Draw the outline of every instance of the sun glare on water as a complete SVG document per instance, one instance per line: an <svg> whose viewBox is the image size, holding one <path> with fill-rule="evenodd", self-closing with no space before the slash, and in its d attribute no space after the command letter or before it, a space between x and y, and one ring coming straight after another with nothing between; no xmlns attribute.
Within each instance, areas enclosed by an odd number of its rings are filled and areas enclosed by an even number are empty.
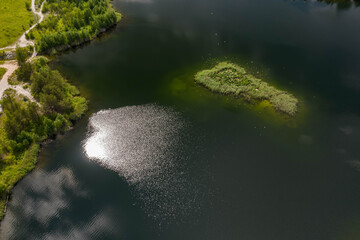
<svg viewBox="0 0 360 240"><path fill-rule="evenodd" d="M105 159L107 158L105 146L103 138L104 139L106 138L106 134L101 134L97 133L92 136L92 137L88 139L84 145L84 150L87 157L91 159Z"/></svg>
<svg viewBox="0 0 360 240"><path fill-rule="evenodd" d="M159 219L177 218L179 213L183 214L193 211L195 189L192 185L194 181L189 181L181 168L182 158L186 157L182 152L184 145L184 134L187 124L180 114L170 109L156 105L151 104L147 105L126 107L110 110L103 110L93 115L89 121L89 134L83 145L84 152L88 158L111 170L115 171L128 182L135 192L149 216Z"/></svg>

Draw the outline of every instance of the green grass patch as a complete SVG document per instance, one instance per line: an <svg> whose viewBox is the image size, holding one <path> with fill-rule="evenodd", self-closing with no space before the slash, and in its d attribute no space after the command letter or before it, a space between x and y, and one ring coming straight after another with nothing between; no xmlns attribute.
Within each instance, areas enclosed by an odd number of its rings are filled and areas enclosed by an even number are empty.
<svg viewBox="0 0 360 240"><path fill-rule="evenodd" d="M284 113L290 116L294 116L298 110L298 100L292 95L284 91L278 89L261 80L246 72L245 69L237 65L225 62L221 62L212 69L199 72L195 75L195 81L200 84L211 90L211 91L223 94L227 94L241 97L247 101L252 102L260 102L265 100L269 101L270 105L277 111Z"/></svg>
<svg viewBox="0 0 360 240"><path fill-rule="evenodd" d="M13 187L16 182L17 182L25 176L25 174L32 170L34 168L37 161L37 157L39 149L39 144L33 143L16 162L17 163L6 166L4 169L1 170L0 187L4 192L9 193Z"/></svg>
<svg viewBox="0 0 360 240"><path fill-rule="evenodd" d="M2 220L4 218L6 205L7 201L7 196L6 194L2 194L0 197L0 220Z"/></svg>
<svg viewBox="0 0 360 240"><path fill-rule="evenodd" d="M3 76L6 72L6 69L5 68L1 68L0 66L0 80L1 80Z"/></svg>
<svg viewBox="0 0 360 240"><path fill-rule="evenodd" d="M33 20L33 16L32 12L27 9L26 4L30 4L32 2L29 0L1 0L0 7L0 48L5 47L15 42L30 26Z"/></svg>
<svg viewBox="0 0 360 240"><path fill-rule="evenodd" d="M1 190L0 201L0 221L4 216L4 212L9 194L16 183L20 180L29 172L35 168L38 154L40 146L39 144L34 143L25 152L16 162L3 168L0 174L0 186Z"/></svg>

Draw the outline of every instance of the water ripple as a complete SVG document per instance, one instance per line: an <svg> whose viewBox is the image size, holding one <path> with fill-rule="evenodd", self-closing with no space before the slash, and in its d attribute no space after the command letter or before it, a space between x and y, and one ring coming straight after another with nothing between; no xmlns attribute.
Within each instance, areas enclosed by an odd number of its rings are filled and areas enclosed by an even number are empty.
<svg viewBox="0 0 360 240"><path fill-rule="evenodd" d="M198 201L199 194L195 182L187 172L182 160L187 157L184 150L187 146L185 133L188 123L176 112L171 109L152 104L147 105L126 107L110 110L102 110L91 117L89 123L89 134L83 145L85 154L91 159L105 167L117 172L122 177L135 189L135 195L141 200L141 204L150 216L163 222L172 219L178 220L182 216L199 208Z"/></svg>

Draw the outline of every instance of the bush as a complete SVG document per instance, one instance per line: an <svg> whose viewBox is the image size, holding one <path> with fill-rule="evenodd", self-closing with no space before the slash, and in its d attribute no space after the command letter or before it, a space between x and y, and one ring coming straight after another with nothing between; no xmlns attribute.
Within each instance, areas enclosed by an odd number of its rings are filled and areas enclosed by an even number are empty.
<svg viewBox="0 0 360 240"><path fill-rule="evenodd" d="M15 57L18 63L18 64L20 67L25 64L29 56L29 52L27 48L22 48L17 46L16 49L15 53Z"/></svg>
<svg viewBox="0 0 360 240"><path fill-rule="evenodd" d="M31 63L27 62L26 62L17 69L16 72L17 79L20 81L29 82L32 74L32 67Z"/></svg>
<svg viewBox="0 0 360 240"><path fill-rule="evenodd" d="M26 1L28 2L25 2L26 9L29 11L31 11L31 6L30 2Z"/></svg>

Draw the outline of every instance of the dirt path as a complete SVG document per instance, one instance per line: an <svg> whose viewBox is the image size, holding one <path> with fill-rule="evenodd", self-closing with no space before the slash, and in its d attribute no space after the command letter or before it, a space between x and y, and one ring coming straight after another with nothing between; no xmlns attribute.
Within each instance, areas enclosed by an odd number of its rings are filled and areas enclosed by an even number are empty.
<svg viewBox="0 0 360 240"><path fill-rule="evenodd" d="M0 65L1 68L3 68L7 69L6 73L4 74L2 79L0 82L0 97L1 99L5 90L11 87L12 86L8 84L8 79L15 71L18 67L17 62L15 61L9 61L2 65Z"/></svg>
<svg viewBox="0 0 360 240"><path fill-rule="evenodd" d="M35 101L35 100L32 96L29 90L25 90L21 85L13 86L8 84L8 80L11 75L15 72L18 67L18 65L16 61L7 61L2 65L0 65L0 67L7 69L6 73L5 73L0 81L0 100L3 96L3 94L6 89L11 88L17 91L17 93L25 96L31 100L31 101ZM17 46L24 47L31 45L31 47L32 45L34 50L32 56L30 57L28 61L31 61L37 54L35 47L34 41L26 39L26 34L44 20L44 16L42 13L43 6L45 2L45 0L42 4L38 12L37 10L36 12L35 1L36 0L32 0L31 5L31 9L34 14L38 16L39 20L39 21L32 26L13 44L9 46L2 48L0 48L0 50L9 49L15 49ZM0 113L2 110L0 106L0 108Z"/></svg>
<svg viewBox="0 0 360 240"><path fill-rule="evenodd" d="M15 61L9 61L2 65L0 65L1 68L5 68L7 70L3 77L3 78L0 82L0 93L1 99L3 95L5 90L11 88L9 89L14 89L17 93L22 95L26 97L31 101L36 102L36 101L32 95L31 95L30 91L23 88L23 85L10 85L8 82L9 77L15 72L18 67L17 62ZM0 105L0 112L2 112L2 109Z"/></svg>

